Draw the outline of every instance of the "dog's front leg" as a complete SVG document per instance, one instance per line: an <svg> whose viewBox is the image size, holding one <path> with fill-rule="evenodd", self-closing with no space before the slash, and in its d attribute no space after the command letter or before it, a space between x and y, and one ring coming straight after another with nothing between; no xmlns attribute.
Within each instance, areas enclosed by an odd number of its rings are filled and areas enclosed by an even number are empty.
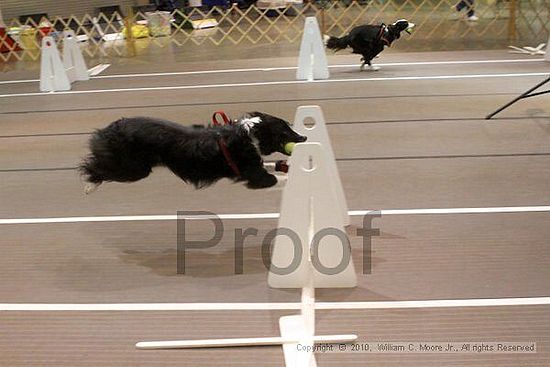
<svg viewBox="0 0 550 367"><path fill-rule="evenodd" d="M366 69L366 70L373 71L377 71L381 68L378 66L372 65L371 60L372 62L372 59L368 59L368 61L365 61L362 66L363 68L361 69L362 71ZM366 68L365 66L366 63Z"/></svg>
<svg viewBox="0 0 550 367"><path fill-rule="evenodd" d="M243 172L242 177L247 183L247 187L253 189L259 189L271 187L277 184L278 181L275 175L268 173L263 167Z"/></svg>

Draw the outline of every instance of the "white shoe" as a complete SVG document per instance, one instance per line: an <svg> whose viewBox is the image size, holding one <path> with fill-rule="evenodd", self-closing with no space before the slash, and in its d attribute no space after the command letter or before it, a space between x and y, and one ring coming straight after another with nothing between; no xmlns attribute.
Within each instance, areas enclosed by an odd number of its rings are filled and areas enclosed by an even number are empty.
<svg viewBox="0 0 550 367"><path fill-rule="evenodd" d="M469 21L477 21L480 19L475 15L473 15L466 18Z"/></svg>

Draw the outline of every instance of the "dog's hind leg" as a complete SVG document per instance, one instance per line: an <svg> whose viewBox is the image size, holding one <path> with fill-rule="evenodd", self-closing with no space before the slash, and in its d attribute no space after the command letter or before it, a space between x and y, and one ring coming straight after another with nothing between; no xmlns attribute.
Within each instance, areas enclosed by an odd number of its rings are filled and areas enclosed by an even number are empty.
<svg viewBox="0 0 550 367"><path fill-rule="evenodd" d="M129 182L134 182L142 179L147 177L152 171L151 165L145 163L131 162L126 162L123 164L111 167L109 171L104 172L104 181Z"/></svg>
<svg viewBox="0 0 550 367"><path fill-rule="evenodd" d="M98 172L98 163L95 157L92 155L86 159L82 162L78 169L81 175L84 179L86 183L84 189L85 194L89 194L97 190L97 189L101 184L104 180Z"/></svg>
<svg viewBox="0 0 550 367"><path fill-rule="evenodd" d="M144 162L135 161L131 159L107 159L104 157L91 156L84 161L79 168L80 172L85 178L86 183L84 191L87 195L93 192L105 181L128 182L137 181L146 177L151 173L152 169L151 164Z"/></svg>

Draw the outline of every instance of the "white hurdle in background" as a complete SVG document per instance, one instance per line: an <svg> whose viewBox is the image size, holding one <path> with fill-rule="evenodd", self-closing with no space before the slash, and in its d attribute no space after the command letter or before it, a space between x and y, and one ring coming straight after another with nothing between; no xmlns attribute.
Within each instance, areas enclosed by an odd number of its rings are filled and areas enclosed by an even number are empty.
<svg viewBox="0 0 550 367"><path fill-rule="evenodd" d="M312 81L315 79L329 79L329 70L323 41L317 20L315 17L306 17L303 35L300 48L297 73L296 76L297 80L305 80Z"/></svg>
<svg viewBox="0 0 550 367"><path fill-rule="evenodd" d="M64 67L70 82L79 81L84 81L89 80L89 74L76 36L73 30L64 31L63 42L63 61Z"/></svg>
<svg viewBox="0 0 550 367"><path fill-rule="evenodd" d="M42 39L41 50L40 88L40 91L61 91L70 90L70 83L58 50L53 37L47 36Z"/></svg>
<svg viewBox="0 0 550 367"><path fill-rule="evenodd" d="M61 60L60 54L54 39L50 36L47 36L42 39L41 50L40 90L44 92L65 91L71 89L71 83L78 80L89 80L89 75L80 48L78 45L74 31L64 31L63 42L63 60Z"/></svg>
<svg viewBox="0 0 550 367"><path fill-rule="evenodd" d="M351 257L351 248L344 227L345 216L334 207L340 207L336 184L339 180L329 179L330 175L336 174L334 158L320 142L307 142L296 145L289 162L290 167L288 181L284 189L278 228L289 228L299 237L301 257L294 259L295 247L288 237L279 234L275 239L273 247L271 268L268 277L268 283L271 287L282 288L301 288L301 314L280 317L279 324L281 336L256 338L244 338L140 342L135 345L140 349L162 349L282 345L286 367L316 367L316 361L312 350L304 351L298 349L298 344L305 346L312 346L316 343L344 343L356 340L358 336L353 334L331 335L315 335L315 287L356 287L357 280ZM296 116L313 119L318 130L306 130L314 141L326 131L321 110L318 106L308 106L298 109ZM327 228L337 229L343 238L329 234L319 239L317 250L313 259L311 243L319 232ZM333 274L327 274L318 270L313 262L317 260L323 267L330 268L341 267L341 271ZM296 268L290 274L283 274L278 270L289 266L294 261L298 261ZM330 145L327 135L325 142Z"/></svg>

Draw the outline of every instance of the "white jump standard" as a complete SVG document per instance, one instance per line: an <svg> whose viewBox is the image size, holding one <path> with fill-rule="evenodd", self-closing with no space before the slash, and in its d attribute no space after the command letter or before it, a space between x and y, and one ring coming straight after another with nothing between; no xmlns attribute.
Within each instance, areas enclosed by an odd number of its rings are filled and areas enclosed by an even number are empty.
<svg viewBox="0 0 550 367"><path fill-rule="evenodd" d="M338 207L341 211L345 227L350 224L347 202L340 177L339 173L337 169L335 157L322 110L319 106L299 106L296 111L293 127L295 131L302 135L307 136L309 142L317 142L321 144L325 152L328 156L326 162L328 171L327 175L332 182L337 198ZM306 126L306 121L312 121L315 123L310 126Z"/></svg>
<svg viewBox="0 0 550 367"><path fill-rule="evenodd" d="M342 343L351 342L357 339L357 335L352 334L334 335L315 335L315 287L356 287L357 280L351 257L351 248L344 227L349 220L346 203L339 203L338 186L341 180L331 179L331 175L338 175L332 151L326 148L316 140L320 137L330 146L323 117L319 106L299 107L296 117L295 127L308 137L309 142L296 144L289 161L290 169L287 183L284 189L278 229L285 229L293 234L286 236L284 232L279 232L274 241L268 284L275 288L301 288L300 314L280 317L279 324L281 336L257 338L241 338L175 341L137 342L136 347L140 349L162 349L282 345L286 367L316 367L316 362L312 347L301 351L297 345L313 347L314 343ZM303 124L306 118L314 119L315 128L309 129ZM333 208L345 208L345 212Z"/></svg>

